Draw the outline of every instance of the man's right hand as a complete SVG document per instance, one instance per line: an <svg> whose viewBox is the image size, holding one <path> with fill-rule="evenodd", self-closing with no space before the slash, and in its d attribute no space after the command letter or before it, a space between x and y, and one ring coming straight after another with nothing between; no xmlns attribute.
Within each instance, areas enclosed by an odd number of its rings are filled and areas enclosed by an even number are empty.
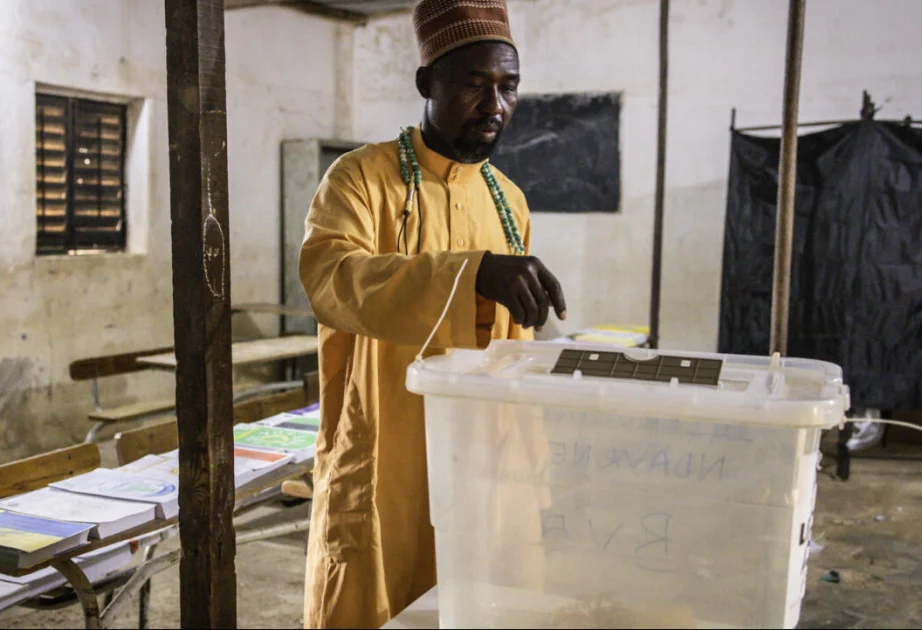
<svg viewBox="0 0 922 630"><path fill-rule="evenodd" d="M494 255L488 252L483 257L476 279L476 292L484 298L500 303L509 310L514 322L526 328L533 327L541 328L546 322L550 305L552 305L559 319L563 321L566 317L566 306L563 292L558 281L538 258L504 255Z"/></svg>

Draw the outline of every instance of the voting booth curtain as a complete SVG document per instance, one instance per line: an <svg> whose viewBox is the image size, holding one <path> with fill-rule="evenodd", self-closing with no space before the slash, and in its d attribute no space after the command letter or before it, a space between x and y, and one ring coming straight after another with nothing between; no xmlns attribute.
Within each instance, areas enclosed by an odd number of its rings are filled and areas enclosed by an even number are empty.
<svg viewBox="0 0 922 630"><path fill-rule="evenodd" d="M893 410L922 408L922 130L899 124L864 120L799 137L788 356L826 360L842 366L854 407ZM765 355L769 352L771 304L780 140L733 132L732 136L721 294L719 351L729 353Z"/></svg>

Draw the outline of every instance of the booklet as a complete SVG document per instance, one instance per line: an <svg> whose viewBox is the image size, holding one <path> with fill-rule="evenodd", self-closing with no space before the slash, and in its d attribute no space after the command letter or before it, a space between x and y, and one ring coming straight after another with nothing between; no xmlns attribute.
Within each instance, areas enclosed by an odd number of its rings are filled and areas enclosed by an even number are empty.
<svg viewBox="0 0 922 630"><path fill-rule="evenodd" d="M291 461L292 455L285 453L235 447L234 454L234 471L235 487L238 488L268 474ZM117 469L122 472L156 477L178 484L178 451L173 451L158 455L149 455Z"/></svg>
<svg viewBox="0 0 922 630"><path fill-rule="evenodd" d="M254 423L259 426L267 426L309 432L314 434L318 434L320 428L319 419L307 416L297 416L286 414L280 414Z"/></svg>
<svg viewBox="0 0 922 630"><path fill-rule="evenodd" d="M0 576L0 611L30 597L29 591L31 586L25 584L18 584L4 581L3 576Z"/></svg>
<svg viewBox="0 0 922 630"><path fill-rule="evenodd" d="M105 538L142 525L155 519L155 505L73 493L51 488L43 488L35 491L0 500L0 508L27 515L94 525L89 538Z"/></svg>
<svg viewBox="0 0 922 630"><path fill-rule="evenodd" d="M319 404L315 404L302 408L277 414L254 423L263 426L273 426L277 427L318 433L320 428L320 415Z"/></svg>
<svg viewBox="0 0 922 630"><path fill-rule="evenodd" d="M74 523L19 514L5 510L0 510L0 565L16 568L26 568L45 561L64 551L74 548L87 542L92 525L84 523Z"/></svg>
<svg viewBox="0 0 922 630"><path fill-rule="evenodd" d="M172 481L178 485L179 470L178 449L161 454L149 454L135 461L118 468L121 472L135 475L152 476L166 480Z"/></svg>
<svg viewBox="0 0 922 630"><path fill-rule="evenodd" d="M149 473L131 474L119 469L112 470L100 468L90 472L68 479L52 483L51 487L71 492L131 501L155 504L157 518L168 519L175 517L178 513L178 481L159 477Z"/></svg>
<svg viewBox="0 0 922 630"><path fill-rule="evenodd" d="M271 451L235 446L234 450L235 462L235 488L238 488L255 480L266 476L289 463L293 460L293 456L288 453Z"/></svg>
<svg viewBox="0 0 922 630"><path fill-rule="evenodd" d="M239 424L234 429L234 440L236 446L291 454L295 463L300 463L313 457L315 452L316 433L310 431L296 430L256 424Z"/></svg>

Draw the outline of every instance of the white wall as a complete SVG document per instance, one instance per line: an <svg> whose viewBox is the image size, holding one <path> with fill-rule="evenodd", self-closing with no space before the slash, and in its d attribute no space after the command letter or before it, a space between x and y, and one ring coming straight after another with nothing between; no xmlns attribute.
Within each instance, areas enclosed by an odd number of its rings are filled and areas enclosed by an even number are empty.
<svg viewBox="0 0 922 630"><path fill-rule="evenodd" d="M520 50L524 93L622 91L622 213L615 215L533 214L533 249L561 279L568 297L569 317L561 331L599 322L644 324L648 322L655 168L658 73L658 0L509 0L512 28ZM721 260L729 150L730 109L738 108L737 126L780 123L787 0L673 0L670 23L670 81L662 324L663 348L714 350L717 342ZM922 41L916 35L922 20L922 2L911 0L809 0L807 14L800 112L802 120L857 118L862 89L868 89L879 105L889 100L879 117L922 115ZM394 138L400 126L419 122L421 105L412 80L418 59L408 14L380 19L355 32L355 139L374 141Z"/></svg>
<svg viewBox="0 0 922 630"><path fill-rule="evenodd" d="M172 345L172 306L165 47L163 1L146 0L3 0L0 22L0 284L0 462L80 440L90 426L85 415L92 408L90 384L70 381L68 363L85 357ZM278 300L280 141L286 138L330 136L345 123L336 109L335 55L341 39L351 42L351 29L286 9L256 8L229 12L226 19L228 132L233 302ZM35 257L34 96L36 83L142 99L140 122L129 135L132 148L129 200L129 253L82 257ZM144 396L169 395L173 389L172 374L150 372L102 381L102 402L118 405ZM272 319L253 324L272 330Z"/></svg>
<svg viewBox="0 0 922 630"><path fill-rule="evenodd" d="M66 366L77 358L172 344L172 326L164 15L160 0L4 0L0 18L0 319L0 461L78 441L89 427L84 415L91 407L90 384L70 382ZM392 139L401 125L418 124L422 104L412 85L417 59L409 14L383 18L359 29L280 8L252 8L227 13L228 113L233 301L278 299L279 142L284 138L331 137L369 141ZM594 322L646 323L648 310L656 131L658 1L654 0L510 0L513 29L521 50L525 92L622 91L622 212L616 215L534 215L534 249L560 277L568 293L570 317L563 331ZM737 106L739 125L779 122L787 0L673 0L663 325L664 347L713 349L716 339L730 107ZM77 258L35 257L34 100L35 83L143 98L132 146L130 253ZM922 2L911 0L809 0L801 109L803 120L855 117L864 87L885 107L880 116L919 115L922 108L922 42L914 34L922 20ZM146 373L103 381L103 400L115 404L173 391L171 374ZM272 321L255 322L271 332Z"/></svg>

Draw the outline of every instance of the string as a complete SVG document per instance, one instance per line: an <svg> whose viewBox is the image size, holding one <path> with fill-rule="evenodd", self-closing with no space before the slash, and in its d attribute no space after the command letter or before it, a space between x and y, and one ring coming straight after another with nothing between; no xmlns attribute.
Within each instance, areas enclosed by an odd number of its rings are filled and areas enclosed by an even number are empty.
<svg viewBox="0 0 922 630"><path fill-rule="evenodd" d="M448 311L457 291L462 274L469 260L465 259L462 264L455 278L453 286L447 301L439 318L420 351L415 357L415 361L422 361L423 355L427 349L435 334L441 325Z"/></svg>
<svg viewBox="0 0 922 630"><path fill-rule="evenodd" d="M417 197L418 221L418 230L417 253L420 254L421 252L422 236L422 230L423 216L421 200L421 192Z"/></svg>
<svg viewBox="0 0 922 630"><path fill-rule="evenodd" d="M869 418L854 418L852 419L844 419L840 426L843 427L846 422L866 422L882 424L888 424L916 430L922 432L922 426L903 421Z"/></svg>
<svg viewBox="0 0 922 630"><path fill-rule="evenodd" d="M399 254L400 241L402 236L404 238L405 252L408 256L408 246L405 232L409 215L406 209L403 214L403 218L402 225L397 237L397 250Z"/></svg>

